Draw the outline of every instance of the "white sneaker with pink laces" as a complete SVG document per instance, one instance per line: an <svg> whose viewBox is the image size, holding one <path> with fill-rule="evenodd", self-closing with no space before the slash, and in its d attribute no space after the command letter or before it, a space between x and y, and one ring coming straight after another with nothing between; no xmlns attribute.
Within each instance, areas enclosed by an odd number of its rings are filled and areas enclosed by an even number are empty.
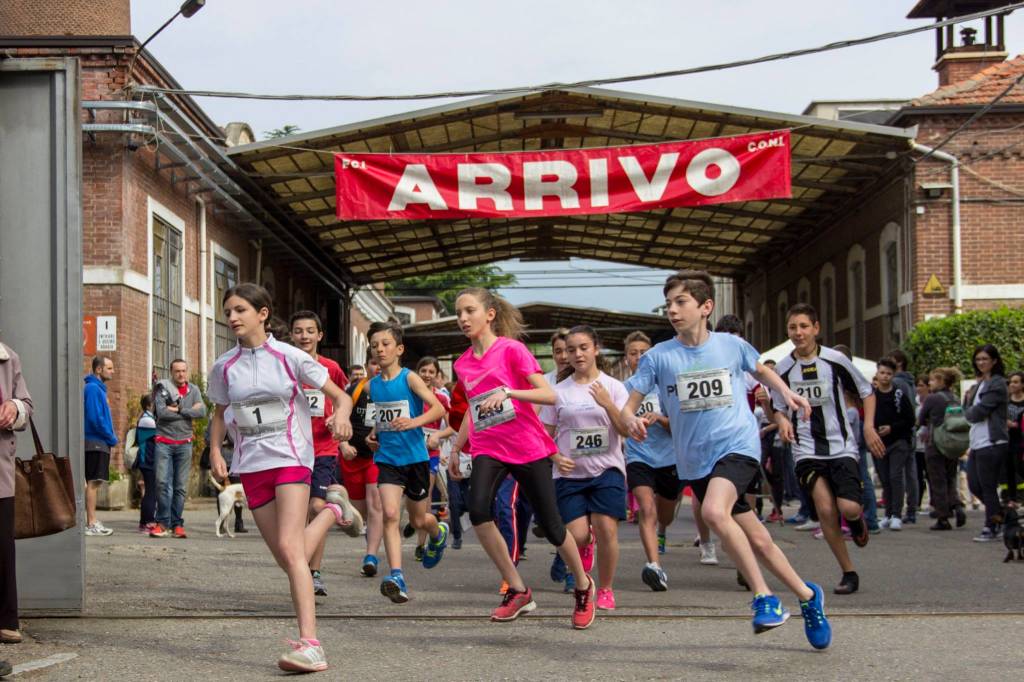
<svg viewBox="0 0 1024 682"><path fill-rule="evenodd" d="M317 640L302 639L298 641L287 640L293 650L282 654L278 661L279 669L290 672L317 672L326 670L328 666L323 649Z"/></svg>

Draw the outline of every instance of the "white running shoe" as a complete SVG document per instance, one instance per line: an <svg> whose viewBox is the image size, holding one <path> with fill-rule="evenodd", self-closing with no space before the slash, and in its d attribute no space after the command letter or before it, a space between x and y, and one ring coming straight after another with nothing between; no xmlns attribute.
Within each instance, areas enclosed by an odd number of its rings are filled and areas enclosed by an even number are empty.
<svg viewBox="0 0 1024 682"><path fill-rule="evenodd" d="M344 518L352 522L350 525L342 526L343 531L351 537L359 537L362 533L364 526L364 521L360 513L350 502L347 490L341 485L333 484L328 487L326 497L326 501L330 503L336 504L342 509Z"/></svg>
<svg viewBox="0 0 1024 682"><path fill-rule="evenodd" d="M114 531L104 526L101 522L97 521L95 524L86 527L84 534L87 536L110 536Z"/></svg>
<svg viewBox="0 0 1024 682"><path fill-rule="evenodd" d="M709 542L701 544L700 549L701 550L700 563L704 565L718 565L719 562L717 558L716 547L714 541L709 541Z"/></svg>
<svg viewBox="0 0 1024 682"><path fill-rule="evenodd" d="M281 655L278 661L278 665L281 670L292 672L317 672L326 670L328 666L322 646L312 644L305 640L301 640L297 642L288 640L293 650Z"/></svg>
<svg viewBox="0 0 1024 682"><path fill-rule="evenodd" d="M796 526L793 530L800 531L812 531L820 529L820 523L809 519L801 524Z"/></svg>
<svg viewBox="0 0 1024 682"><path fill-rule="evenodd" d="M893 531L902 531L902 522L899 517L893 516L889 521L888 528Z"/></svg>
<svg viewBox="0 0 1024 682"><path fill-rule="evenodd" d="M879 528L884 529L889 529L894 518L890 516L886 516L884 519L879 522Z"/></svg>

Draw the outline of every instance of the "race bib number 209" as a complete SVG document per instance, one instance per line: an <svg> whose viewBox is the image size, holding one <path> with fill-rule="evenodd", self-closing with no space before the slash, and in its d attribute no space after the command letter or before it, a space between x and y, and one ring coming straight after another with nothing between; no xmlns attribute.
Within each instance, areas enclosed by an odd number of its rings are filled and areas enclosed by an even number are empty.
<svg viewBox="0 0 1024 682"><path fill-rule="evenodd" d="M732 385L729 370L724 368L681 373L677 377L677 388L680 406L682 412L699 411L728 407L733 404L733 398Z"/></svg>

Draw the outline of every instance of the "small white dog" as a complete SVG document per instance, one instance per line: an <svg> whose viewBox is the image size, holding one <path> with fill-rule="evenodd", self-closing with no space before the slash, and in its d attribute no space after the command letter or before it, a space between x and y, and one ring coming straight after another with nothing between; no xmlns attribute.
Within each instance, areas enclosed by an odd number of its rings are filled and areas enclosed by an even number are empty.
<svg viewBox="0 0 1024 682"><path fill-rule="evenodd" d="M247 501L242 485L238 483L230 484L224 487L211 473L210 478L211 483L218 491L218 506L220 513L215 526L216 537L222 537L222 527L232 539L235 535L232 524L226 522L227 518L233 511L236 504L246 505Z"/></svg>

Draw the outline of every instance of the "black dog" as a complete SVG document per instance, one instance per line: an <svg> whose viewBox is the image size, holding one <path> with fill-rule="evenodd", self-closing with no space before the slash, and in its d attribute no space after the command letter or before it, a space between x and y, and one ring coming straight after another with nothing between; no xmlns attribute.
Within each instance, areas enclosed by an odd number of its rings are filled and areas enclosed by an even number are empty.
<svg viewBox="0 0 1024 682"><path fill-rule="evenodd" d="M1024 560L1024 527L1021 526L1021 520L1017 513L1016 509L1011 507L1004 510L1003 529L1004 543L1008 551L1003 561L1005 563L1012 560L1015 552L1018 560Z"/></svg>

